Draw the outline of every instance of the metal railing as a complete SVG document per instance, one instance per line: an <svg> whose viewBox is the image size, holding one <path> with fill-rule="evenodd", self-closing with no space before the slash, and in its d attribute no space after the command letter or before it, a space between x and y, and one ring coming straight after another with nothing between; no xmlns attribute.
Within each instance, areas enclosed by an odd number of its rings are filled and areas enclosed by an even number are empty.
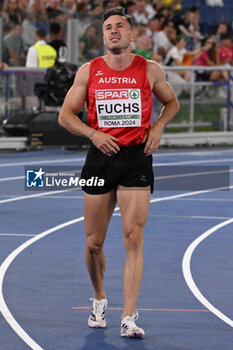
<svg viewBox="0 0 233 350"><path fill-rule="evenodd" d="M227 110L227 130L233 130L233 67L225 66L215 66L211 67L201 66L183 66L169 67L165 66L164 68L165 72L173 71L171 72L180 71L190 71L190 81L183 84L173 84L173 87L182 85L185 89L189 89L189 122L184 125L189 128L189 132L194 132L194 127L198 125L198 123L195 123L195 107L199 102L196 97L196 87L221 87L225 86L227 93L225 101L225 106ZM214 71L228 71L229 77L227 82L209 81L200 81L196 80L196 72L211 72ZM169 126L172 127L172 122Z"/></svg>
<svg viewBox="0 0 233 350"><path fill-rule="evenodd" d="M195 122L195 106L202 101L200 100L197 101L196 92L197 87L209 87L213 86L224 85L227 91L227 95L226 99L221 101L227 110L227 115L226 130L233 130L233 67L218 66L212 67L191 66L173 67L169 67L165 66L164 69L166 73L186 70L190 71L190 82L186 82L181 84L172 84L173 88L182 87L184 91L188 92L185 103L189 106L188 117L185 123L169 123L170 128L178 126L188 128L189 133L195 131L195 126L201 125L205 125L205 123ZM0 120L6 119L13 114L28 110L34 107L38 107L38 100L34 93L34 84L37 82L42 82L46 71L45 69L31 69L23 67L15 67L9 69L9 71L0 71L0 88L1 92L0 109ZM216 70L229 72L229 78L228 82L224 83L205 81L196 81L195 74L198 71L206 71L210 72ZM181 99L180 98L181 106L185 102Z"/></svg>

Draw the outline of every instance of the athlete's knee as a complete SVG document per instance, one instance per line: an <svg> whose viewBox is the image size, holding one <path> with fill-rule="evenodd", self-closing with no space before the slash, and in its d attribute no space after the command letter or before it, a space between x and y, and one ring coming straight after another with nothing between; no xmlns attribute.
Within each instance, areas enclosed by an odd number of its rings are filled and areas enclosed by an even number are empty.
<svg viewBox="0 0 233 350"><path fill-rule="evenodd" d="M142 248L143 244L143 235L144 225L136 224L138 225L131 226L131 225L124 229L124 237L125 245L126 249L135 249Z"/></svg>
<svg viewBox="0 0 233 350"><path fill-rule="evenodd" d="M91 255L98 255L102 252L103 248L103 243L101 242L96 238L92 236L90 236L86 238L86 246L87 252Z"/></svg>
<svg viewBox="0 0 233 350"><path fill-rule="evenodd" d="M101 252L103 248L101 245L96 244L92 243L90 243L86 245L86 248L89 254L92 255L99 255Z"/></svg>

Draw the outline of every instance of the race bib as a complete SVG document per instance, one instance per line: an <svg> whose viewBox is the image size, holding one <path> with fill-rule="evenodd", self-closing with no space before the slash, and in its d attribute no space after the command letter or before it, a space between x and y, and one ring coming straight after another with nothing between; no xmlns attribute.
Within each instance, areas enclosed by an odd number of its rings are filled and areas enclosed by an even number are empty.
<svg viewBox="0 0 233 350"><path fill-rule="evenodd" d="M104 89L102 90L96 90L95 94L96 104L96 108L98 120L98 124L99 128L112 127L134 127L141 126L141 94L140 89Z"/></svg>

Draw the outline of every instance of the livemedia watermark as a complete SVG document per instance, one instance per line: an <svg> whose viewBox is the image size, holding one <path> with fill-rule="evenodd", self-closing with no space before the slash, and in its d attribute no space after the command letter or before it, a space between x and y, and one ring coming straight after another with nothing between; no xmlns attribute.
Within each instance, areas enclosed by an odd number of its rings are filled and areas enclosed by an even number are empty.
<svg viewBox="0 0 233 350"><path fill-rule="evenodd" d="M95 186L100 187L104 187L105 180L96 176L91 176L90 178L86 179L81 178L81 167L64 166L60 167L52 166L42 166L37 167L31 167L29 166L25 167L25 190L42 191L54 191L68 189L75 189L80 190L83 186L91 187Z"/></svg>
<svg viewBox="0 0 233 350"><path fill-rule="evenodd" d="M55 191L67 189L76 190L80 190L84 187L104 187L112 189L112 184L113 178L116 173L119 180L119 186L126 175L125 167L117 166L112 169L104 170L95 165L90 173L90 178L81 178L82 166L45 166L41 165L37 167L33 166L25 166L25 190L30 191ZM158 164L153 167L154 191L198 191L214 189L223 190L229 190L230 182L230 166L201 166L197 165L191 166L165 166ZM138 171L137 165L135 165L135 171L132 177L131 187L120 186L116 188L119 190L145 190L145 182L150 171L143 168ZM97 175L102 174L105 178Z"/></svg>

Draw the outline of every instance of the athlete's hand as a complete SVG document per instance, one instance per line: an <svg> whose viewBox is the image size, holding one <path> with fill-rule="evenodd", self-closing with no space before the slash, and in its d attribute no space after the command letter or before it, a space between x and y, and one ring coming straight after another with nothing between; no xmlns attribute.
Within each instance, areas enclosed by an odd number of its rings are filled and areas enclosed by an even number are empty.
<svg viewBox="0 0 233 350"><path fill-rule="evenodd" d="M113 155L111 154L116 154L120 149L116 142L118 141L118 139L108 134L104 133L100 131L95 131L92 138L92 143L105 154L109 156Z"/></svg>
<svg viewBox="0 0 233 350"><path fill-rule="evenodd" d="M143 140L143 144L145 141L144 153L148 156L152 154L157 151L161 138L164 126L161 122L155 122L157 123L153 124L147 132Z"/></svg>

